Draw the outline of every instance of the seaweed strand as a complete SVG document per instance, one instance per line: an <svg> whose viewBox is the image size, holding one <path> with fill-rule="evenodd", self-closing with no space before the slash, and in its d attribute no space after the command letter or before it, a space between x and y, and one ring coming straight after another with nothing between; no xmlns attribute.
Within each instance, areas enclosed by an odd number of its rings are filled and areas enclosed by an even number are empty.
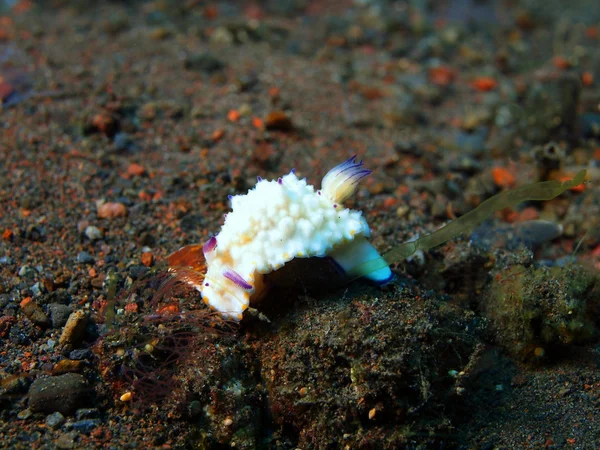
<svg viewBox="0 0 600 450"><path fill-rule="evenodd" d="M524 201L545 201L553 199L568 190L583 183L587 174L586 170L581 170L573 179L562 182L554 180L529 184L510 190L504 191L482 202L479 206L463 215L435 232L412 241L403 243L393 248L378 258L361 264L348 271L348 275L352 278L357 278L409 257L419 250L428 250L444 243L463 233L469 232L485 220L492 214L497 211L514 206Z"/></svg>

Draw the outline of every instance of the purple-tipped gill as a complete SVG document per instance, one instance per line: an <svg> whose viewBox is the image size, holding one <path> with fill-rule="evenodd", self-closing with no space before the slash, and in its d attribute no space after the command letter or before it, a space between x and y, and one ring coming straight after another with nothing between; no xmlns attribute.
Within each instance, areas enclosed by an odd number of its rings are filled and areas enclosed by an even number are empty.
<svg viewBox="0 0 600 450"><path fill-rule="evenodd" d="M239 287L245 290L250 290L254 287L253 286L247 282L236 272L232 269L228 269L224 271L223 276L228 279L234 283Z"/></svg>

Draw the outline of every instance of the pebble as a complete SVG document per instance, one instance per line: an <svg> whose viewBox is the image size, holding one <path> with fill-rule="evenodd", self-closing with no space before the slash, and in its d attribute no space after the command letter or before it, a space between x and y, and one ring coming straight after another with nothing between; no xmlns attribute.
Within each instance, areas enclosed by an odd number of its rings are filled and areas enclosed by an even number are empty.
<svg viewBox="0 0 600 450"><path fill-rule="evenodd" d="M18 273L19 277L31 277L36 275L36 273L35 269L31 268L30 266L24 265L19 269Z"/></svg>
<svg viewBox="0 0 600 450"><path fill-rule="evenodd" d="M88 226L85 230L85 234L91 241L102 239L103 235L103 232L98 227L94 226Z"/></svg>
<svg viewBox="0 0 600 450"><path fill-rule="evenodd" d="M134 143L130 135L124 132L120 132L115 135L113 142L116 150L121 152L128 150L132 148Z"/></svg>
<svg viewBox="0 0 600 450"><path fill-rule="evenodd" d="M56 441L56 446L61 449L73 449L77 447L77 441L80 434L76 431L71 431L60 435Z"/></svg>
<svg viewBox="0 0 600 450"><path fill-rule="evenodd" d="M51 303L48 307L48 309L53 328L61 328L66 324L70 314L72 313L72 309L70 306L57 303Z"/></svg>
<svg viewBox="0 0 600 450"><path fill-rule="evenodd" d="M49 414L46 418L45 423L47 427L54 430L58 428L63 425L65 421L65 417L59 412L55 412L51 414Z"/></svg>
<svg viewBox="0 0 600 450"><path fill-rule="evenodd" d="M69 359L74 360L86 360L91 358L92 357L92 353L90 349L78 349L71 351L69 354Z"/></svg>
<svg viewBox="0 0 600 450"><path fill-rule="evenodd" d="M70 314L59 340L59 345L70 344L76 347L86 327L88 317L86 312L82 310L77 310Z"/></svg>
<svg viewBox="0 0 600 450"><path fill-rule="evenodd" d="M31 291L33 296L36 297L40 296L43 292L45 288L44 287L40 282L37 282L31 286Z"/></svg>
<svg viewBox="0 0 600 450"><path fill-rule="evenodd" d="M4 257L0 257L0 264L3 265L10 265L14 263L14 260L11 258L7 256L2 256Z"/></svg>
<svg viewBox="0 0 600 450"><path fill-rule="evenodd" d="M99 206L97 212L98 217L104 219L110 219L127 216L128 211L126 206L122 203L116 202L106 202Z"/></svg>
<svg viewBox="0 0 600 450"><path fill-rule="evenodd" d="M79 372L82 370L84 363L83 361L77 360L63 359L54 365L51 371L52 375L59 375L67 373Z"/></svg>
<svg viewBox="0 0 600 450"><path fill-rule="evenodd" d="M97 428L100 424L100 419L86 419L84 420L80 420L75 422L67 423L66 427L72 430L76 431L80 433L87 433L91 432L95 428Z"/></svg>
<svg viewBox="0 0 600 450"><path fill-rule="evenodd" d="M209 74L219 71L225 68L225 65L222 60L209 53L199 53L201 54L192 55L187 57L184 62L184 68L187 70L203 72Z"/></svg>
<svg viewBox="0 0 600 450"><path fill-rule="evenodd" d="M81 408L76 411L75 416L76 420L93 419L97 418L101 415L100 414L99 410L96 408Z"/></svg>
<svg viewBox="0 0 600 450"><path fill-rule="evenodd" d="M21 420L25 420L31 417L32 415L32 413L30 409L26 409L21 411L17 414L17 418Z"/></svg>
<svg viewBox="0 0 600 450"><path fill-rule="evenodd" d="M23 312L27 317L30 320L37 325L44 328L49 326L51 322L46 314L43 310L35 301L28 297L22 301L20 305Z"/></svg>
<svg viewBox="0 0 600 450"><path fill-rule="evenodd" d="M265 127L269 130L289 131L294 127L290 118L285 112L281 111L271 111L266 117L264 123L265 123Z"/></svg>
<svg viewBox="0 0 600 450"><path fill-rule="evenodd" d="M57 411L64 415L71 414L85 403L88 398L87 393L89 390L85 379L82 375L71 373L62 375L36 379L32 384L29 390L29 407L33 412L52 413Z"/></svg>
<svg viewBox="0 0 600 450"><path fill-rule="evenodd" d="M80 264L91 264L94 262L94 258L88 252L82 251L77 255L76 261Z"/></svg>

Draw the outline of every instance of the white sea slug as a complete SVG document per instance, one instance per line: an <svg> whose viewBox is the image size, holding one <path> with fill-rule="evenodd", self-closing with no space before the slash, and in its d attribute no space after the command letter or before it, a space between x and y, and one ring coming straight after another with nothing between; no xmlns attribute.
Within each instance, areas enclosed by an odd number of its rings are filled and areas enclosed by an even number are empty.
<svg viewBox="0 0 600 450"><path fill-rule="evenodd" d="M181 279L199 290L205 303L227 318L239 320L251 302L265 294L264 275L276 270L294 258L331 257L344 271L381 257L367 239L370 235L369 227L361 212L344 208L341 204L353 194L359 181L370 173L354 156L328 172L322 181L322 189L318 190L297 177L294 171L276 180L269 181L259 178L256 186L244 195L230 196L232 212L227 215L221 231L202 246L194 245L184 247L169 257L170 270ZM379 284L385 284L394 277L387 265L364 276Z"/></svg>

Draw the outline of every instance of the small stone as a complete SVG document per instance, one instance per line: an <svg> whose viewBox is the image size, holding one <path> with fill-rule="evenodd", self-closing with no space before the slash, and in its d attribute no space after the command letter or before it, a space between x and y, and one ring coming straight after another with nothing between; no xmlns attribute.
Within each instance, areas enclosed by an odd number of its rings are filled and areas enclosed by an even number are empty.
<svg viewBox="0 0 600 450"><path fill-rule="evenodd" d="M51 371L52 375L61 375L67 373L79 372L82 370L84 363L83 361L77 360L63 359L54 365Z"/></svg>
<svg viewBox="0 0 600 450"><path fill-rule="evenodd" d="M281 111L271 111L267 116L264 122L266 129L270 130L289 131L293 128L292 122L289 116L285 112Z"/></svg>
<svg viewBox="0 0 600 450"><path fill-rule="evenodd" d="M398 218L402 218L406 216L410 210L410 207L407 205L402 205L398 207L396 211L396 215Z"/></svg>
<svg viewBox="0 0 600 450"><path fill-rule="evenodd" d="M59 340L59 345L69 344L76 346L79 342L81 336L85 330L87 322L87 315L85 311L81 310L77 310L70 314Z"/></svg>
<svg viewBox="0 0 600 450"><path fill-rule="evenodd" d="M76 420L93 419L98 418L100 414L99 410L96 408L81 408L76 411L75 416Z"/></svg>
<svg viewBox="0 0 600 450"><path fill-rule="evenodd" d="M63 425L65 421L65 417L59 412L53 412L55 413L49 414L46 418L45 423L47 427L54 430L58 428Z"/></svg>
<svg viewBox="0 0 600 450"><path fill-rule="evenodd" d="M80 434L76 431L71 431L60 435L56 441L56 446L61 449L73 449L77 447L77 440Z"/></svg>
<svg viewBox="0 0 600 450"><path fill-rule="evenodd" d="M116 151L125 151L130 149L133 145L133 141L129 134L124 132L120 132L115 135L113 141Z"/></svg>
<svg viewBox="0 0 600 450"><path fill-rule="evenodd" d="M37 282L31 286L31 291L34 297L39 297L42 293L44 289L43 285L39 282Z"/></svg>
<svg viewBox="0 0 600 450"><path fill-rule="evenodd" d="M3 256L1 257L0 258L0 265L10 265L14 263L14 259L7 256Z"/></svg>
<svg viewBox="0 0 600 450"><path fill-rule="evenodd" d="M223 421L223 425L226 426L231 426L233 424L233 420L231 418L227 418Z"/></svg>
<svg viewBox="0 0 600 450"><path fill-rule="evenodd" d="M74 360L86 360L91 358L92 357L92 353L90 349L78 349L71 351L69 354L69 359Z"/></svg>
<svg viewBox="0 0 600 450"><path fill-rule="evenodd" d="M97 213L98 217L104 219L110 219L127 216L128 211L126 206L122 203L118 202L106 202L99 206Z"/></svg>
<svg viewBox="0 0 600 450"><path fill-rule="evenodd" d="M141 258L142 264L147 267L150 267L153 263L153 254L150 252L143 252Z"/></svg>
<svg viewBox="0 0 600 450"><path fill-rule="evenodd" d="M23 312L32 322L41 327L48 327L51 323L48 317L43 310L31 297L26 297L20 304L21 308Z"/></svg>
<svg viewBox="0 0 600 450"><path fill-rule="evenodd" d="M77 255L76 261L80 264L91 264L94 262L94 258L88 252L82 251Z"/></svg>
<svg viewBox="0 0 600 450"><path fill-rule="evenodd" d="M29 266L25 265L20 268L18 273L19 277L23 278L35 276L37 274L36 273L35 269L34 269Z"/></svg>
<svg viewBox="0 0 600 450"><path fill-rule="evenodd" d="M372 408L369 412L368 416L370 420L373 420L375 418L377 410L375 409L377 408Z"/></svg>
<svg viewBox="0 0 600 450"><path fill-rule="evenodd" d="M142 265L134 265L129 268L129 275L132 279L136 280L140 278L146 274L149 270L148 268Z"/></svg>
<svg viewBox="0 0 600 450"><path fill-rule="evenodd" d="M84 233L86 229L89 225L89 221L87 220L82 220L77 223L77 229L79 233Z"/></svg>
<svg viewBox="0 0 600 450"><path fill-rule="evenodd" d="M26 409L21 411L17 414L17 418L21 420L25 420L31 417L32 415L32 413L30 409Z"/></svg>
<svg viewBox="0 0 600 450"><path fill-rule="evenodd" d="M68 320L69 316L72 312L72 308L70 306L57 303L51 303L48 307L48 309L53 328L60 328L64 326Z"/></svg>
<svg viewBox="0 0 600 450"><path fill-rule="evenodd" d="M91 241L102 239L103 235L103 232L98 227L94 226L87 226L84 233Z"/></svg>
<svg viewBox="0 0 600 450"><path fill-rule="evenodd" d="M133 396L132 392L127 392L123 394L122 394L120 398L120 401L124 402L128 402L132 400Z"/></svg>
<svg viewBox="0 0 600 450"><path fill-rule="evenodd" d="M202 53L195 55L189 56L185 59L184 64L184 68L187 70L203 72L210 74L222 70L226 65L218 58L209 53Z"/></svg>
<svg viewBox="0 0 600 450"><path fill-rule="evenodd" d="M80 433L89 433L100 425L100 419L84 419L86 420L81 420L67 424L67 427L72 430L78 431Z"/></svg>
<svg viewBox="0 0 600 450"><path fill-rule="evenodd" d="M63 375L36 379L32 384L29 390L29 407L33 412L52 413L57 411L64 415L70 414L84 404L87 399L87 393L89 389L83 376L78 374L70 373Z"/></svg>

